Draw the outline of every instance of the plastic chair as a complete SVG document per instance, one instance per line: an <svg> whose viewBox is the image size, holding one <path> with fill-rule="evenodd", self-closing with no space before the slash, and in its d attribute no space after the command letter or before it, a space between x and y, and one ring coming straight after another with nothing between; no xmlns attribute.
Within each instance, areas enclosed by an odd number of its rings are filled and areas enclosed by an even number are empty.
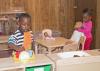
<svg viewBox="0 0 100 71"><path fill-rule="evenodd" d="M79 49L80 50L84 50L84 46L86 38L85 36L81 36L79 43L79 47L78 45Z"/></svg>
<svg viewBox="0 0 100 71"><path fill-rule="evenodd" d="M52 31L52 36L55 37L60 37L61 36L61 32L59 31Z"/></svg>
<svg viewBox="0 0 100 71"><path fill-rule="evenodd" d="M82 51L84 48L85 39L86 39L84 34L81 32L79 32L75 30L72 35L70 39L73 41L73 42L69 44L64 46L63 49L63 51L75 51L80 50L80 47Z"/></svg>

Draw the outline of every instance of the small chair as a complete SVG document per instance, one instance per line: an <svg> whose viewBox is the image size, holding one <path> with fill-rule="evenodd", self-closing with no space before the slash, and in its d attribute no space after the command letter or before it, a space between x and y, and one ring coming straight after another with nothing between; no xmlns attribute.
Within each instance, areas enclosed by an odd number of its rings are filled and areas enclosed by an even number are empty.
<svg viewBox="0 0 100 71"><path fill-rule="evenodd" d="M59 31L52 31L52 36L55 37L60 37L61 36L61 32Z"/></svg>
<svg viewBox="0 0 100 71"><path fill-rule="evenodd" d="M86 38L85 36L81 36L79 43L79 47L78 45L79 49L80 50L84 50L84 46Z"/></svg>
<svg viewBox="0 0 100 71"><path fill-rule="evenodd" d="M42 32L37 32L33 34L33 36L34 40L35 40L42 37L41 33L42 35Z"/></svg>
<svg viewBox="0 0 100 71"><path fill-rule="evenodd" d="M63 47L63 51L75 51L80 50L80 47L82 51L84 48L85 39L86 39L83 33L75 30L72 35L71 38L72 41L74 41L70 44L66 45Z"/></svg>

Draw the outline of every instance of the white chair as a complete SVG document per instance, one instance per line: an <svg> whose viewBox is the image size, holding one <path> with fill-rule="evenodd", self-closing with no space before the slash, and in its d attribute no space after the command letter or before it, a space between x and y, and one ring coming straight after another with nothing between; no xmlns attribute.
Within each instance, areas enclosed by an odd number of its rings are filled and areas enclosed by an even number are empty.
<svg viewBox="0 0 100 71"><path fill-rule="evenodd" d="M79 47L78 45L79 49L79 50L84 50L84 46L86 38L85 36L81 36L79 43ZM81 46L81 49L80 48Z"/></svg>
<svg viewBox="0 0 100 71"><path fill-rule="evenodd" d="M63 47L63 51L73 51L80 50L80 44L81 46L81 50L85 49L84 48L85 39L86 39L84 34L83 33L76 30L75 30L72 35L70 39L73 41L71 44L66 45Z"/></svg>
<svg viewBox="0 0 100 71"><path fill-rule="evenodd" d="M83 33L76 30L75 30L72 35L71 38L71 40L77 42L77 44L80 40L81 36L85 36L84 35Z"/></svg>

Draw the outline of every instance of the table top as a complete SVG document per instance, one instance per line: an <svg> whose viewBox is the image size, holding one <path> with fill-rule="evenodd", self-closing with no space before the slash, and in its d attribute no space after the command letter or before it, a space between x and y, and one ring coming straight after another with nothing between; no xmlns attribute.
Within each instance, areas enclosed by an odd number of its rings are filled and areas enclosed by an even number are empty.
<svg viewBox="0 0 100 71"><path fill-rule="evenodd" d="M53 39L47 40L40 38L42 39L37 39L36 42L37 43L41 45L49 48L56 47L64 46L66 42L72 41L69 39L67 39L63 37L56 37Z"/></svg>
<svg viewBox="0 0 100 71"><path fill-rule="evenodd" d="M58 53L52 54L48 54L47 56L56 63L65 64L67 65L76 64L89 63L96 62L100 62L100 51L96 50L86 50L88 51L83 51L85 52L91 55L91 56L77 57L64 58L60 58L57 54Z"/></svg>
<svg viewBox="0 0 100 71"><path fill-rule="evenodd" d="M43 54L39 54L35 56L35 60L33 62L23 63L15 63L12 58L13 57L4 58L0 58L0 62L1 66L0 64L0 70L5 70L18 68L22 68L34 66L38 66L42 65L53 64L53 62L47 57Z"/></svg>

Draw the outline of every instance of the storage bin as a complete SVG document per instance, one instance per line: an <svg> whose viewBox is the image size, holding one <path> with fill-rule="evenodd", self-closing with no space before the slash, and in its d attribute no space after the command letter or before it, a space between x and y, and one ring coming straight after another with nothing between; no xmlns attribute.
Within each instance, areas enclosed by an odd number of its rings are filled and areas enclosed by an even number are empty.
<svg viewBox="0 0 100 71"><path fill-rule="evenodd" d="M30 67L26 67L25 71L51 71L51 65L49 63L48 65L36 66Z"/></svg>

